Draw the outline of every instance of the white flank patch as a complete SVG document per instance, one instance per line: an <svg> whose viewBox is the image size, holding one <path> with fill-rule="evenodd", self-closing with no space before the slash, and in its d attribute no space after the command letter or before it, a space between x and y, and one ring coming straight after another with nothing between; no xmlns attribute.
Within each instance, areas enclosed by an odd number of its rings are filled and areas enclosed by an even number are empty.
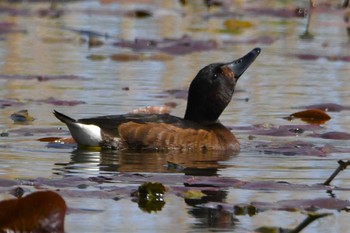
<svg viewBox="0 0 350 233"><path fill-rule="evenodd" d="M95 125L90 125L79 123L72 123L74 124L69 124L67 125L69 129L72 136L78 144L86 146L99 146L99 144L102 140L101 131L100 127L99 127Z"/></svg>

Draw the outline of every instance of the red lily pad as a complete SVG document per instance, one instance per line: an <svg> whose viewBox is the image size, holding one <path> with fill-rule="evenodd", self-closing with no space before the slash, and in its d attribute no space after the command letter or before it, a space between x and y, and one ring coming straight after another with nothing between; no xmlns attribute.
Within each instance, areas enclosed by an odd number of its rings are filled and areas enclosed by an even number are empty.
<svg viewBox="0 0 350 233"><path fill-rule="evenodd" d="M309 136L316 137L317 137L325 139L342 140L350 140L350 134L345 132L339 132L331 131L333 132L328 132L321 134L316 134L316 133Z"/></svg>
<svg viewBox="0 0 350 233"><path fill-rule="evenodd" d="M301 8L296 7L294 8L281 8L277 9L271 8L247 8L246 11L255 15L267 15L271 16L284 18L301 17L305 17L307 14L304 13L307 11Z"/></svg>
<svg viewBox="0 0 350 233"><path fill-rule="evenodd" d="M285 119L289 120L293 120L294 118L298 118L306 122L314 124L323 124L327 121L331 119L331 117L325 112L319 109L308 109L308 110L297 112L296 112L292 114L286 118Z"/></svg>
<svg viewBox="0 0 350 233"><path fill-rule="evenodd" d="M274 203L264 202L252 202L251 205L255 206L258 210L262 211L271 210L278 210L295 211L300 210L311 211L315 211L319 209L328 209L339 210L339 211L343 210L347 210L350 206L350 202L347 200L342 200L334 198L318 198L314 199L306 199L286 200L278 201Z"/></svg>
<svg viewBox="0 0 350 233"><path fill-rule="evenodd" d="M18 106L24 105L24 103L18 100L14 99L0 99L0 108L10 107L13 106L17 107Z"/></svg>
<svg viewBox="0 0 350 233"><path fill-rule="evenodd" d="M42 100L38 100L35 102L42 103L51 104L57 106L75 106L80 104L84 104L87 103L83 101L69 100L59 100L52 97Z"/></svg>
<svg viewBox="0 0 350 233"><path fill-rule="evenodd" d="M248 131L249 134L257 135L276 136L298 136L302 134L307 131L313 131L322 129L323 128L319 125L310 124L310 125L280 125L282 126L267 124L269 125L261 124L256 124L258 125L239 127L241 126L228 127L233 130Z"/></svg>
<svg viewBox="0 0 350 233"><path fill-rule="evenodd" d="M336 55L323 55L309 54L305 54L301 53L299 54L292 54L290 55L299 58L297 59L306 60L316 60L322 58L327 59L329 61L337 61L350 62L350 56Z"/></svg>
<svg viewBox="0 0 350 233"><path fill-rule="evenodd" d="M28 195L22 198L6 200L0 202L0 230L5 232L9 231L14 232L53 232L64 233L64 220L67 207L63 198L57 193L50 191L44 191L42 192L36 192Z"/></svg>
<svg viewBox="0 0 350 233"><path fill-rule="evenodd" d="M160 52L172 55L184 55L189 53L205 51L216 49L218 48L217 42L213 40L196 40L187 35L180 38L172 38L166 38L162 40L154 40L138 38L133 41L127 41L123 40L114 43L115 46L122 47L126 47L137 50L147 50L160 51Z"/></svg>
<svg viewBox="0 0 350 233"><path fill-rule="evenodd" d="M350 201L346 200L343 200L335 198L317 198L313 199L298 199L282 200L275 202L252 202L248 204L232 204L211 202L204 204L200 205L200 207L203 207L215 209L220 206L223 210L229 211L233 211L241 209L250 209L254 210L254 213L265 211L273 210L290 211L294 212L297 211L311 211L313 212L322 209L344 211L348 211L350 206Z"/></svg>
<svg viewBox="0 0 350 233"><path fill-rule="evenodd" d="M281 143L260 143L256 145L256 149L267 154L280 154L290 156L301 155L312 156L316 156L323 157L329 155L330 153L337 152L350 152L346 150L345 151L338 149L331 145L327 144L326 144L322 146L317 146L311 143L307 143L302 141L291 141L293 142Z"/></svg>
<svg viewBox="0 0 350 233"><path fill-rule="evenodd" d="M0 34L18 33L25 33L28 31L20 29L16 29L16 25L14 23L4 22L0 22Z"/></svg>
<svg viewBox="0 0 350 233"><path fill-rule="evenodd" d="M299 107L297 108L312 109L318 109L327 112L339 112L345 110L350 110L350 106L345 106L334 103L323 103L321 104L317 104L305 106Z"/></svg>

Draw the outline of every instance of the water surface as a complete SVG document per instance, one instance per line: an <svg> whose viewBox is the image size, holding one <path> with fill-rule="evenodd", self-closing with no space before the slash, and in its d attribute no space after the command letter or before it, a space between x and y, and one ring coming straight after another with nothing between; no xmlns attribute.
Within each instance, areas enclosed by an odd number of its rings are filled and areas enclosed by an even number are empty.
<svg viewBox="0 0 350 233"><path fill-rule="evenodd" d="M0 130L9 131L9 137L1 137L0 152L0 177L5 179L58 178L73 176L83 177L116 175L120 172L176 174L184 173L169 166L169 162L190 166L206 167L204 174L235 178L248 181L264 180L283 181L299 184L311 184L322 183L337 166L336 160L349 158L348 154L332 152L323 157L303 154L290 156L279 153L266 153L255 146L261 143L284 143L299 140L321 146L329 144L337 148L350 149L348 140L331 140L308 137L312 132L290 137L254 135L253 141L249 139L250 132L238 128L259 124L272 125L307 124L300 121L289 122L281 118L297 111L295 107L323 103L336 103L344 106L350 103L348 80L350 69L349 62L327 58L346 56L350 54L349 39L344 26L342 11L335 9L338 1L330 1L334 8L316 8L310 25L314 40L300 40L299 35L305 31L306 17L279 17L247 10L263 8L292 10L296 7L308 7L307 1L290 1L284 4L279 1L240 1L228 9L234 13L220 17L215 15L224 12L219 8L207 9L199 0L182 7L177 1L155 1L135 4L117 3L104 5L96 1L73 1L60 5L66 13L58 18L40 17L38 11L49 7L47 3L26 3L11 4L1 3L0 7L9 7L18 13L4 12L0 14L0 21L13 25L12 31L0 34L0 74L13 76L9 78L0 78L0 100L12 100L17 103L0 109ZM187 100L167 94L167 90L175 89L186 90L199 69L212 62L230 61L243 55L255 47L262 47L262 53L254 63L240 79L233 100L219 119L223 124L234 128L234 132L242 144L242 150L238 155L224 154L210 156L157 152L157 153L81 151L74 148L52 148L36 139L51 136L69 136L68 130L51 114L54 108L75 118L125 113L137 108L147 106L159 106L169 102L177 103L171 114L183 116ZM286 227L292 228L306 216L298 212L268 211L252 216L224 216L213 218L219 214L212 210L199 208L175 194L165 195L165 205L161 211L152 214L141 211L136 203L127 198L119 200L88 198L66 198L69 207L75 209L88 209L92 211L72 212L66 216L66 232L212 232L250 232L263 225ZM141 51L118 47L112 44L119 40L179 38L186 34L195 39L217 41L217 49L180 55L168 55L171 59L128 61L114 61L109 58L112 54L152 54L157 52L148 50ZM278 191L228 189L213 195L216 201L234 204L258 201L275 201L289 199L329 197L325 191ZM303 232L346 232L348 228L348 214L344 212L330 211L335 215L318 220ZM319 133L333 131L350 132L349 111L329 112L332 119L323 125ZM86 36L62 28L69 28L95 31L109 34L108 38L100 37L103 46L89 48ZM237 33L221 33L224 21L231 18L249 21L254 25ZM26 108L36 120L28 124L15 124L9 117L12 113ZM143 7L153 13L152 17L144 18L129 17L119 13ZM350 174L345 170L332 184L343 187L350 187ZM50 98L67 101L81 101L86 103L72 106L44 102ZM39 78L25 79L29 75L44 77L73 75L77 78L61 78L43 81ZM244 43L263 36L272 39L271 43L264 42ZM335 197L347 200L348 192L337 191ZM86 58L92 54L105 56L104 60L93 60ZM317 59L300 59L299 55L315 55ZM138 182L121 184L138 186ZM227 219L221 223L212 219Z"/></svg>

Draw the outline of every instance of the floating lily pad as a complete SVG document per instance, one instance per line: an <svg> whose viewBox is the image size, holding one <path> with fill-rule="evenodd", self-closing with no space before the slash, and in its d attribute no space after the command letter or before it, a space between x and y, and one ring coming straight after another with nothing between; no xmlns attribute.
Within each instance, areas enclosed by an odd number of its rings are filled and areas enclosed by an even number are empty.
<svg viewBox="0 0 350 233"><path fill-rule="evenodd" d="M62 197L56 193L51 191L44 191L40 192L36 192L28 195L22 198L5 200L0 202L0 230L5 232L9 231L14 232L64 232L64 221L67 207Z"/></svg>
<svg viewBox="0 0 350 233"><path fill-rule="evenodd" d="M90 54L92 55L87 56L87 59L94 61L101 61L106 59L107 57L103 55L94 54Z"/></svg>
<svg viewBox="0 0 350 233"><path fill-rule="evenodd" d="M345 106L334 103L323 103L321 104L317 104L305 106L298 107L298 108L313 109L318 109L327 112L339 112L345 110L350 110L350 106Z"/></svg>
<svg viewBox="0 0 350 233"><path fill-rule="evenodd" d="M319 109L309 109L307 110L294 113L284 119L291 120L295 119L293 118L298 118L306 122L314 124L323 124L327 121L331 119L331 117L325 112Z"/></svg>
<svg viewBox="0 0 350 233"><path fill-rule="evenodd" d="M328 132L320 134L315 133L309 136L322 138L324 139L341 140L350 140L350 134L345 132L338 132L332 131L334 132Z"/></svg>
<svg viewBox="0 0 350 233"><path fill-rule="evenodd" d="M136 194L138 198L138 204L140 209L148 213L160 211L163 207L165 203L163 196L165 191L166 191L164 186L160 183L147 182L138 187L138 191Z"/></svg>

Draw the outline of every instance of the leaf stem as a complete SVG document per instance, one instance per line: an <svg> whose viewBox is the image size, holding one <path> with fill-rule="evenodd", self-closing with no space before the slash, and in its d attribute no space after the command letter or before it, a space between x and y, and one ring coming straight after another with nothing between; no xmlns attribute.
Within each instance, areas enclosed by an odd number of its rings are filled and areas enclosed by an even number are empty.
<svg viewBox="0 0 350 233"><path fill-rule="evenodd" d="M348 165L350 165L350 160L345 161L341 160L338 160L338 162L339 166L337 168L331 175L323 184L324 185L330 185L330 184L334 178L338 175L339 172L347 168Z"/></svg>

